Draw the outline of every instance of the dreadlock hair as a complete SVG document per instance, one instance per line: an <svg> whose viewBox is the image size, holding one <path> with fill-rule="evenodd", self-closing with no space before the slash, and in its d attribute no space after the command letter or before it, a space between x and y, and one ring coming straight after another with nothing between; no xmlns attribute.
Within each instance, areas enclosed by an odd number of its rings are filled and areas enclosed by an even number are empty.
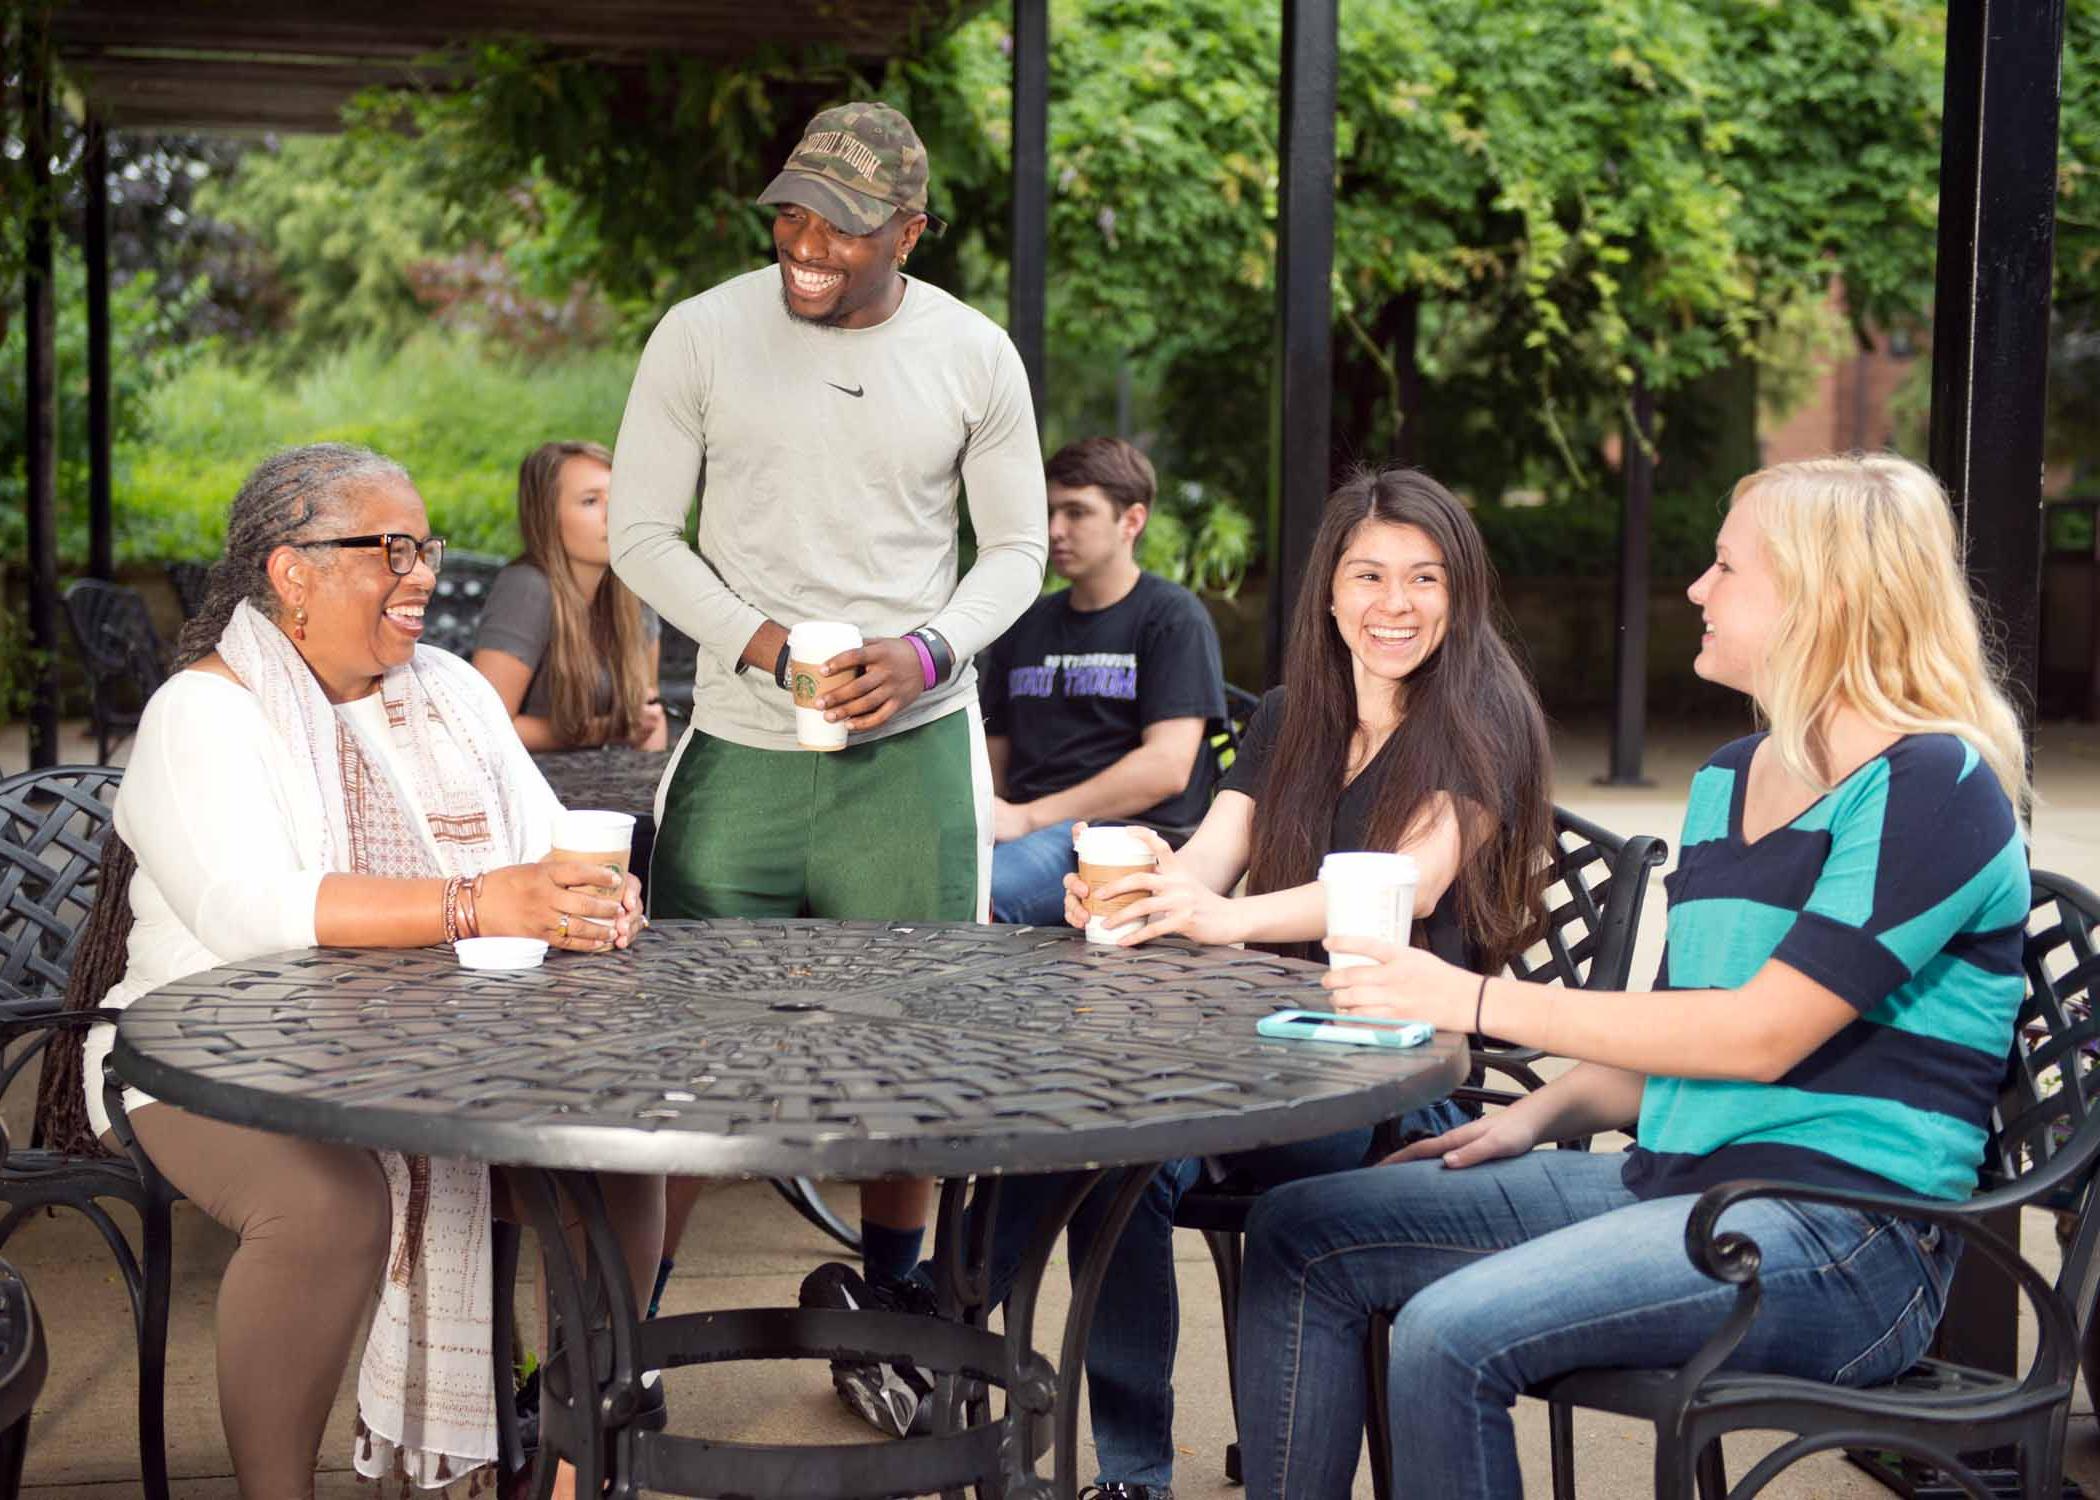
<svg viewBox="0 0 2100 1500"><path fill-rule="evenodd" d="M283 610L266 568L278 547L299 545L361 492L380 484L412 482L403 466L367 448L339 443L321 443L283 450L267 458L250 473L232 503L223 553L208 572L205 602L178 637L171 671L179 672L212 653L240 602L247 601L275 622ZM63 1005L67 1012L94 1010L124 974L132 915L128 889L138 864L112 824L105 838L93 905L74 952ZM51 1040L39 1081L37 1112L44 1139L52 1149L75 1155L104 1155L87 1116L82 1074L83 1029L76 1027Z"/></svg>

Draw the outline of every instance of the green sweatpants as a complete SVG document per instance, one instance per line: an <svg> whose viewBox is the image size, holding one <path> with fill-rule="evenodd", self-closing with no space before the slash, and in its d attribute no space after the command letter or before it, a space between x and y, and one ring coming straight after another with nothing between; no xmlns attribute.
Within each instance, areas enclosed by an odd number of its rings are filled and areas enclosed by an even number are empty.
<svg viewBox="0 0 2100 1500"><path fill-rule="evenodd" d="M762 750L692 732L666 792L651 868L648 910L653 917L818 917L867 920L968 921L978 917L980 852L977 795L972 773L971 711L965 708L910 731L828 752Z"/></svg>

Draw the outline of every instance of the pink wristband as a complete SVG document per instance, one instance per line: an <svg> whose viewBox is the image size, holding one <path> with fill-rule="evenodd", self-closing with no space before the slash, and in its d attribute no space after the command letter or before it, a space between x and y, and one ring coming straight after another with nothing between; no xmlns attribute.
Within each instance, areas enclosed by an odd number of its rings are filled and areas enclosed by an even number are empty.
<svg viewBox="0 0 2100 1500"><path fill-rule="evenodd" d="M930 651L926 644L916 636L907 636L921 663L925 690L932 690L937 684L937 673L935 663Z"/></svg>

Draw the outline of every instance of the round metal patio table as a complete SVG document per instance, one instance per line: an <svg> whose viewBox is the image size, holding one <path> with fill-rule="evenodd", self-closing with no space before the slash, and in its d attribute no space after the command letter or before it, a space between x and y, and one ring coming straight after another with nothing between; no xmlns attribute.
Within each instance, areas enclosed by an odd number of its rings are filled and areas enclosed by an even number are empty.
<svg viewBox="0 0 2100 1500"><path fill-rule="evenodd" d="M535 752L532 759L565 807L600 808L648 815L654 807L656 789L670 758L667 751L641 751L628 746L603 747Z"/></svg>
<svg viewBox="0 0 2100 1500"><path fill-rule="evenodd" d="M1445 1034L1412 1051L1270 1041L1254 1035L1257 1018L1284 1005L1319 1005L1317 965L1170 941L1128 951L1087 945L1074 931L965 924L718 920L658 923L628 952L599 956L552 953L542 968L510 974L464 971L445 950L311 950L218 967L154 991L125 1011L112 1059L121 1076L159 1098L217 1119L327 1141L524 1167L526 1208L548 1256L556 1326L542 1447L574 1461L586 1495L604 1472L618 1497L649 1489L696 1495L874 1496L981 1488L1017 1500L1066 1500L1076 1492L1077 1383L1108 1250L1156 1164L1171 1158L1239 1152L1374 1124L1447 1095L1466 1074L1465 1039ZM944 1319L869 1311L758 1309L638 1320L592 1171L830 1178L930 1177L944 1181L935 1253ZM761 1449L631 1426L641 1371L720 1359L842 1356L912 1360L941 1374L935 1436L902 1443ZM1074 1172L1059 1208L1044 1217L1009 1297L1004 1334L988 1330L988 1246L1001 1174ZM1104 1179L1116 1194L1095 1255L1075 1269L1072 1307L1055 1366L1033 1346L1037 1292L1058 1233ZM572 1264L559 1235L558 1190L583 1203L590 1253ZM993 1419L986 1387L1006 1391L1005 1412Z"/></svg>

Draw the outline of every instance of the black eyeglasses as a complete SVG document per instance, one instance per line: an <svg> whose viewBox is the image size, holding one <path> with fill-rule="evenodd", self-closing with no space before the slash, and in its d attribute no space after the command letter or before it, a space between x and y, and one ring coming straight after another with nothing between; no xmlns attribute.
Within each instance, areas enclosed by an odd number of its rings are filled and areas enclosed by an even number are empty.
<svg viewBox="0 0 2100 1500"><path fill-rule="evenodd" d="M389 568L395 575L405 575L413 571L418 557L434 573L441 571L446 544L444 536L433 535L419 540L405 533L382 533L296 543L299 546L322 546L355 548L378 547L384 549Z"/></svg>

